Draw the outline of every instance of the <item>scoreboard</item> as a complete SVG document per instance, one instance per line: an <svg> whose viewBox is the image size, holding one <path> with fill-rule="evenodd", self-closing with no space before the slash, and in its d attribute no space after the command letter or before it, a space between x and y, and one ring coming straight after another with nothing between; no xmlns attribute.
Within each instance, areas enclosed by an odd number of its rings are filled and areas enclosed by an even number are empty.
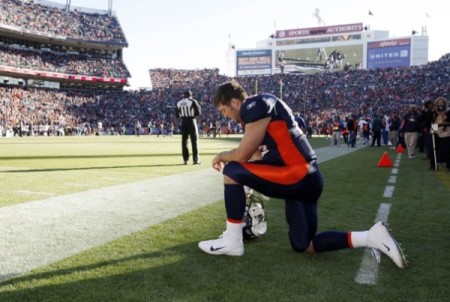
<svg viewBox="0 0 450 302"><path fill-rule="evenodd" d="M283 30L279 30L270 39L260 42L260 47L255 49L242 49L230 50L228 56L235 58L229 63L234 65L227 68L234 76L257 75L267 75L279 73L308 73L328 71L347 70L363 68L367 69L397 67L406 67L428 63L428 39L427 35L396 38L389 38L389 31L372 31L361 23Z"/></svg>

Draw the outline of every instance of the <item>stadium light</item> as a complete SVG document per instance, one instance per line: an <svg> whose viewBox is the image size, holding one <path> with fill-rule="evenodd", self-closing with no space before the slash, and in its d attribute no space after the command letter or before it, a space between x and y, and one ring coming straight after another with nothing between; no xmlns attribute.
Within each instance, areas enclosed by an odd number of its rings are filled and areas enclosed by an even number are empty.
<svg viewBox="0 0 450 302"><path fill-rule="evenodd" d="M110 17L112 14L113 0L109 0L108 5L108 13Z"/></svg>

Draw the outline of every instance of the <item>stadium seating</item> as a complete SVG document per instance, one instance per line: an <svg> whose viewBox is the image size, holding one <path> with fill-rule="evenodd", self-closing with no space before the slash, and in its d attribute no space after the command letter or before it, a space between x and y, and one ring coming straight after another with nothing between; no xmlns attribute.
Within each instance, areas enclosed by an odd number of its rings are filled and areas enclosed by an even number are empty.
<svg viewBox="0 0 450 302"><path fill-rule="evenodd" d="M202 134L208 133L209 125L219 122L226 124L212 103L215 90L220 83L230 79L220 74L218 68L189 70L158 68L149 70L153 91L123 91L126 81L130 75L121 57L123 47L128 46L125 37L116 17L105 12L95 13L78 10L65 11L64 6L49 7L29 1L9 0L0 0L0 76L17 76L31 81L33 85L22 84L0 83L0 136L11 135L91 135L99 134L97 126L100 121L103 125L103 134L131 133L136 119L144 125L166 124L168 129L176 121L175 106L185 88L191 89L203 108L199 123ZM421 106L426 101L450 94L450 53L437 60L422 66L368 70L361 69L309 74L277 74L269 76L246 76L237 78L250 94L264 92L271 93L283 99L317 129L336 115L345 116L370 117L374 113L401 112L412 104ZM60 89L44 88L46 80L57 82ZM238 131L239 125L231 124L232 131Z"/></svg>

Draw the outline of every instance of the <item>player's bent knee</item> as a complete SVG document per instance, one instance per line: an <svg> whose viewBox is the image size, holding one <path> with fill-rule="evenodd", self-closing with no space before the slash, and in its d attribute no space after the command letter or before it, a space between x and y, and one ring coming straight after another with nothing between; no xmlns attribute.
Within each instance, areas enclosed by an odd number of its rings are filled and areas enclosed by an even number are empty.
<svg viewBox="0 0 450 302"><path fill-rule="evenodd" d="M299 253L315 253L315 250L313 245L312 242L297 241L290 239L291 247L292 245L293 250Z"/></svg>
<svg viewBox="0 0 450 302"><path fill-rule="evenodd" d="M234 185L232 184L237 184L237 182L236 182L231 178L225 175L224 176L224 184L228 184L227 185L229 184Z"/></svg>
<svg viewBox="0 0 450 302"><path fill-rule="evenodd" d="M302 253L307 252L309 245L308 243L303 243L295 242L291 240L291 246L295 252Z"/></svg>

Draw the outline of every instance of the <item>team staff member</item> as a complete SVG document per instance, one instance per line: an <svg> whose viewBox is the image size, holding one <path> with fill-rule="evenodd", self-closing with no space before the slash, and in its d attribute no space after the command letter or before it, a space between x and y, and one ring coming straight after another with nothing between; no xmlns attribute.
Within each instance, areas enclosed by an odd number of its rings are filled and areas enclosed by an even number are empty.
<svg viewBox="0 0 450 302"><path fill-rule="evenodd" d="M198 102L192 96L192 92L188 90L184 92L184 98L177 102L176 109L176 113L177 117L181 118L181 123L180 127L182 138L182 155L185 165L187 164L189 159L190 155L188 147L188 139L192 140L191 141L193 161L194 165L202 164L199 159L198 144L198 129L196 119L201 113L201 107Z"/></svg>
<svg viewBox="0 0 450 302"><path fill-rule="evenodd" d="M316 235L318 221L317 204L323 188L323 180L316 161L316 154L296 122L291 110L283 101L270 94L260 94L249 98L241 85L233 81L219 85L213 103L225 118L230 118L243 125L246 129L238 148L218 153L212 160L213 167L224 174L224 191L226 215L226 231L219 239L198 242L199 248L208 254L221 255L240 256L244 254L242 223L245 207L245 185L267 196L284 199L286 218L289 229L288 234L292 248L298 252L322 252L357 247L369 247L381 250L393 260L398 267L405 268L406 262L402 251L383 223L378 221L369 231L355 232L325 231ZM259 160L253 161L259 149L264 151L259 154Z"/></svg>

